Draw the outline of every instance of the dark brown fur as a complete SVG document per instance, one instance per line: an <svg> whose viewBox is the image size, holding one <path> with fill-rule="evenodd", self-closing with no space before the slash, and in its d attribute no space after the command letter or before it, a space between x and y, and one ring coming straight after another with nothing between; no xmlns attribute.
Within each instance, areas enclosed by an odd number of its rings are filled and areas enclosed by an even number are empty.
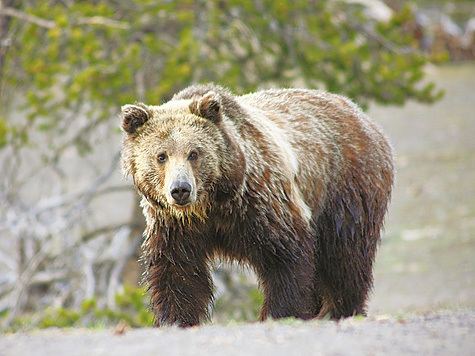
<svg viewBox="0 0 475 356"><path fill-rule="evenodd" d="M297 89L265 91L238 97L217 85L192 86L178 94L165 106L127 106L123 108L124 141L122 162L125 173L131 175L138 190L143 196L142 204L147 221L143 257L147 264L146 280L149 286L156 325L173 324L192 326L207 318L213 290L209 264L216 256L249 264L257 273L265 297L259 319L293 316L304 319L329 316L334 319L364 313L367 297L372 285L372 272L376 249L393 184L393 161L391 148L382 132L349 99L323 92ZM177 168L180 177L196 185L196 196L185 207L174 204L168 189L170 176ZM166 152L169 159L165 164L155 162L159 152ZM199 151L198 160L187 158L192 151ZM137 125L137 116L143 125ZM144 121L143 112L149 113Z"/></svg>

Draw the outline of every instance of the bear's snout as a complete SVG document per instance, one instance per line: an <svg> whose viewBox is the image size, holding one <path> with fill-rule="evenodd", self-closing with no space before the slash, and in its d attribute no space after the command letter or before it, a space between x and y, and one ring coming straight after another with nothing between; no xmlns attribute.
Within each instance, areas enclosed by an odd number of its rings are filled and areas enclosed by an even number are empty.
<svg viewBox="0 0 475 356"><path fill-rule="evenodd" d="M192 189L192 188L191 184L185 181L174 181L171 186L170 189L170 193L172 197L178 205L184 205L190 202L190 196Z"/></svg>
<svg viewBox="0 0 475 356"><path fill-rule="evenodd" d="M186 158L182 159L174 157L170 155L167 161L164 174L165 175L164 188L163 192L169 205L177 207L184 207L195 202L197 199L197 193L198 191L192 167L186 160Z"/></svg>

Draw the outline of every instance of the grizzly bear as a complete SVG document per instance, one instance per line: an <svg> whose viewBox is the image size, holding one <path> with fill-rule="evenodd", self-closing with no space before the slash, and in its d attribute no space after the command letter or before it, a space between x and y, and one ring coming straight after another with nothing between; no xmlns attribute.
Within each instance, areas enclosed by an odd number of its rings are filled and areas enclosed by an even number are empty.
<svg viewBox="0 0 475 356"><path fill-rule="evenodd" d="M247 264L256 272L264 298L259 319L291 317L304 319L328 317L334 319L365 313L365 304L372 285L372 270L383 221L390 197L394 173L392 149L385 135L355 104L345 97L315 90L293 89L268 90L237 97L220 85L194 85L178 93L168 102L159 106L149 106L142 103L123 106L121 118L124 135L122 147L122 164L124 173L130 176L142 198L141 202L147 225L144 235L143 258L146 264L145 280L149 288L156 326L176 324L183 327L196 325L207 318L213 298L213 286L209 265L216 258Z"/></svg>

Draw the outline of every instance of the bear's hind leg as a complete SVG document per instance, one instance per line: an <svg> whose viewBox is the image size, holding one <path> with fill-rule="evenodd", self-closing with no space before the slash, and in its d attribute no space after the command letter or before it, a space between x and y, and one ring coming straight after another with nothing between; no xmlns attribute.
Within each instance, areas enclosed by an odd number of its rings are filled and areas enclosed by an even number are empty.
<svg viewBox="0 0 475 356"><path fill-rule="evenodd" d="M373 266L379 235L380 225L369 222L368 216L364 217L363 204L352 205L338 201L338 204L333 204L331 209L325 210L318 219L316 233L317 231L315 286L317 300L321 298L321 309L318 315L319 319L329 316L333 319L361 314L366 315L365 309L367 297L372 287L373 279Z"/></svg>

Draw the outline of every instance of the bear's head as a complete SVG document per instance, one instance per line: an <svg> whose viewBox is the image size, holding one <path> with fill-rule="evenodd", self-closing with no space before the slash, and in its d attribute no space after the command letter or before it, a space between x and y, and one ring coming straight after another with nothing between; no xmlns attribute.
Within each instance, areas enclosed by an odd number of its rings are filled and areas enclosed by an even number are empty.
<svg viewBox="0 0 475 356"><path fill-rule="evenodd" d="M122 165L125 175L131 175L137 188L152 206L180 218L194 216L204 219L210 206L217 200L230 199L242 185L244 165L242 153L239 148L235 146L227 133L220 95L212 91L201 96L188 99L173 100L160 106L150 106L140 103L122 106L122 128L125 134L122 147Z"/></svg>

